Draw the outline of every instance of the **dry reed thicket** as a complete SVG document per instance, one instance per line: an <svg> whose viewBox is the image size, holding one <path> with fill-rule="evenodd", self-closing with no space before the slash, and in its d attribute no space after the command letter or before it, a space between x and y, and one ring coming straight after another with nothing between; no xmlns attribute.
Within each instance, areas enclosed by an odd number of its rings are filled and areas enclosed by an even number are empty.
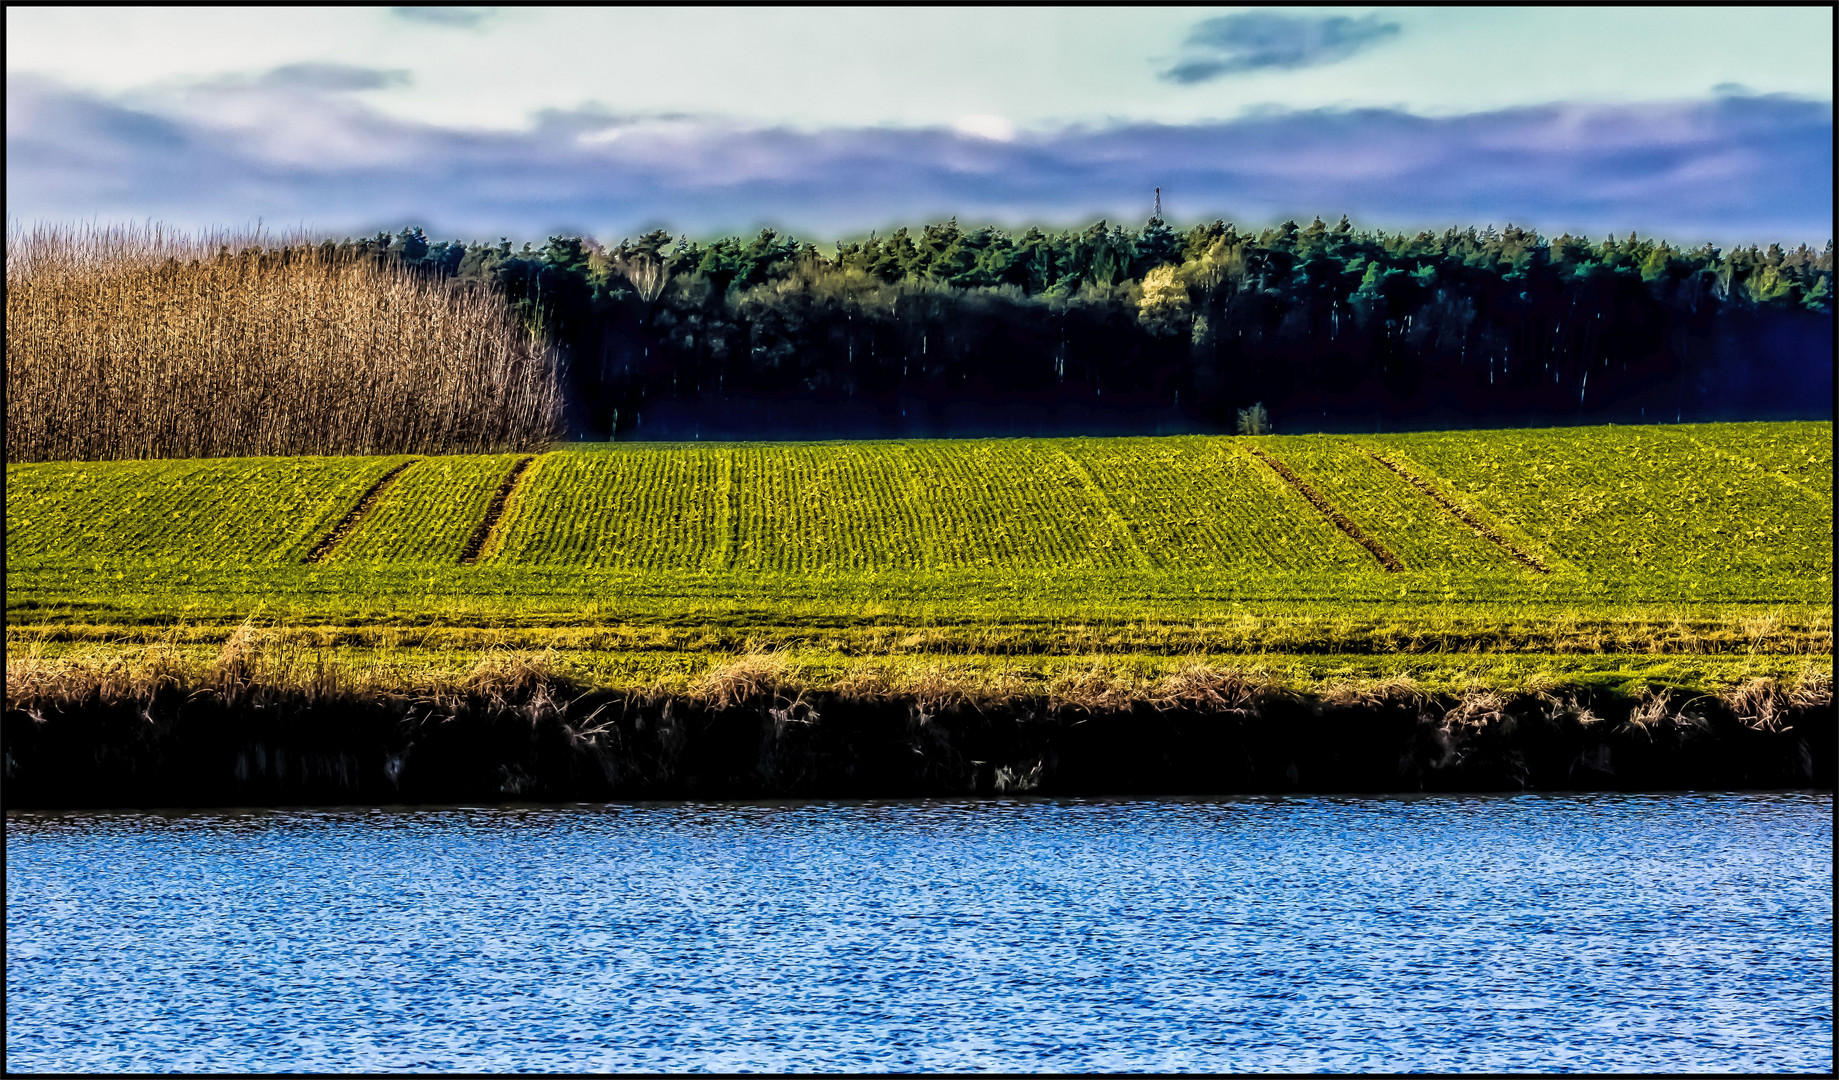
<svg viewBox="0 0 1839 1080"><path fill-rule="evenodd" d="M8 225L6 265L7 460L13 462L139 458L477 452L537 449L559 431L562 392L559 355L525 330L503 301L486 288L439 281L305 238L213 233L190 235L148 226Z"/></svg>

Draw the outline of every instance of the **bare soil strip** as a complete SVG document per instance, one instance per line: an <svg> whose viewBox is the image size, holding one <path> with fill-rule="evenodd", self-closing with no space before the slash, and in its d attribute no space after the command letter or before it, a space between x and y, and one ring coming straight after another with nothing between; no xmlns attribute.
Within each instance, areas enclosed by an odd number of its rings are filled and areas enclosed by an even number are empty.
<svg viewBox="0 0 1839 1080"><path fill-rule="evenodd" d="M1539 574L1548 574L1550 570L1531 555L1519 549L1505 538L1434 488L1425 480L1393 461L1364 446L1362 450L1380 464L1395 473L1429 497L1440 506L1461 521L1479 535L1500 547L1516 560Z"/></svg>
<svg viewBox="0 0 1839 1080"><path fill-rule="evenodd" d="M396 466L379 478L364 494L357 503L324 538L320 540L302 560L304 564L322 563L340 541L364 519L390 483L400 474L421 459L412 459Z"/></svg>
<svg viewBox="0 0 1839 1080"><path fill-rule="evenodd" d="M1358 526L1334 508L1317 492L1298 477L1281 462L1254 447L1250 452L1260 459L1295 489L1321 513L1349 537L1367 549L1388 572L1402 572L1405 568L1396 556L1362 531Z"/></svg>
<svg viewBox="0 0 1839 1080"><path fill-rule="evenodd" d="M476 562L504 513L508 500L524 472L535 460L535 456L527 456L520 459L514 464L497 489L482 520L469 538L462 551L459 561L461 565L472 565Z"/></svg>

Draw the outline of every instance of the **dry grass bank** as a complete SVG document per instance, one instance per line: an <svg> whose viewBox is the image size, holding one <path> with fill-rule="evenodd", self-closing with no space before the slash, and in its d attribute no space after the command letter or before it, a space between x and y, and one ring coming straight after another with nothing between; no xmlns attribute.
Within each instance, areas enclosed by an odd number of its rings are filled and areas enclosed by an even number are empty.
<svg viewBox="0 0 1839 1080"><path fill-rule="evenodd" d="M115 642L64 644L42 640L11 642L6 665L6 704L142 699L173 690L234 700L250 694L279 694L307 698L414 698L438 703L472 695L512 701L538 692L553 697L614 693L653 699L673 698L719 709L820 695L856 702L910 702L925 707L1009 708L1019 702L1050 709L1119 710L1141 707L1244 714L1279 699L1347 708L1390 702L1444 702L1462 714L1485 715L1493 703L1510 696L1564 698L1586 688L1632 701L1708 700L1767 727L1781 711L1831 705L1831 665L1819 658L1756 658L1708 668L1691 683L1673 682L1671 668L1657 666L1651 686L1638 676L1606 682L1588 665L1565 673L1542 657L1530 663L1488 664L1485 658L1446 657L1396 671L1390 664L1363 674L1289 667L1270 654L1217 658L1132 655L1053 658L927 654L856 656L773 649L689 654L610 654L631 666L596 667L592 652L470 643L451 648L353 648L305 632L245 624L221 639L198 641L170 631L134 644Z"/></svg>
<svg viewBox="0 0 1839 1080"><path fill-rule="evenodd" d="M740 656L685 684L597 688L574 681L541 656L492 653L468 670L409 682L370 679L300 653L285 657L243 635L206 662L153 654L111 667L48 661L9 662L4 771L10 807L55 807L450 803L697 798L1219 794L1341 792L1831 788L1834 728L1830 679L1811 669L1800 679L1753 679L1716 693L1472 688L1435 692L1408 678L1304 692L1243 668L1194 665L1146 677L1096 666L1052 681L1011 687L942 667L869 671L819 684L778 656Z"/></svg>

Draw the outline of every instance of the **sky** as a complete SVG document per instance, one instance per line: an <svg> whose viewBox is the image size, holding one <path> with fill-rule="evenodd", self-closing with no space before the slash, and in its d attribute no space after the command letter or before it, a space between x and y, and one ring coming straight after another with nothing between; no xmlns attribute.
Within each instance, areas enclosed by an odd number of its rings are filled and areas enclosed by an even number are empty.
<svg viewBox="0 0 1839 1080"><path fill-rule="evenodd" d="M420 226L439 238L538 240L558 231L611 241L658 226L704 238L774 226L820 242L955 216L965 223L1062 227L1146 219L1161 186L1167 218L1178 224L1222 218L1248 226L1346 213L1360 226L1403 229L1520 224L1550 235L1642 232L1681 242L1823 244L1832 236L1832 8L1525 8L61 8L7 7L7 212L10 220L157 220L185 228L265 226L341 236Z"/></svg>

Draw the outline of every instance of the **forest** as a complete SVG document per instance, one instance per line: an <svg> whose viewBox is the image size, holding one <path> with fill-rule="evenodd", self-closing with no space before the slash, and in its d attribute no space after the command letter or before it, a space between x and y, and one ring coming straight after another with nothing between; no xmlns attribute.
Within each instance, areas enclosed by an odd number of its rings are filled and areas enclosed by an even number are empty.
<svg viewBox="0 0 1839 1080"><path fill-rule="evenodd" d="M963 228L955 220L820 247L771 230L702 242L657 230L608 248L588 237L553 235L544 246L432 241L417 227L356 240L162 232L160 227L8 229L8 458L13 461L246 454L528 451L555 441L1363 432L1613 423L1832 419L1833 247L1681 248L1657 238L1547 238L1517 226L1396 234L1316 221L1245 231L1220 220L1177 231L1157 214L1135 231L1101 221L1083 230Z"/></svg>
<svg viewBox="0 0 1839 1080"><path fill-rule="evenodd" d="M1177 231L1158 215L1135 231L1101 221L1081 231L966 229L954 220L822 248L773 231L704 243L658 231L607 248L586 237L555 236L543 247L432 242L417 228L342 245L442 277L489 282L567 357L571 437L682 438L1231 431L1239 411L1262 402L1278 431L1398 429L1486 425L1830 417L1834 249L1682 249L1655 238L1546 238L1518 227L1396 233L1356 230L1346 218L1244 231L1220 220Z"/></svg>

